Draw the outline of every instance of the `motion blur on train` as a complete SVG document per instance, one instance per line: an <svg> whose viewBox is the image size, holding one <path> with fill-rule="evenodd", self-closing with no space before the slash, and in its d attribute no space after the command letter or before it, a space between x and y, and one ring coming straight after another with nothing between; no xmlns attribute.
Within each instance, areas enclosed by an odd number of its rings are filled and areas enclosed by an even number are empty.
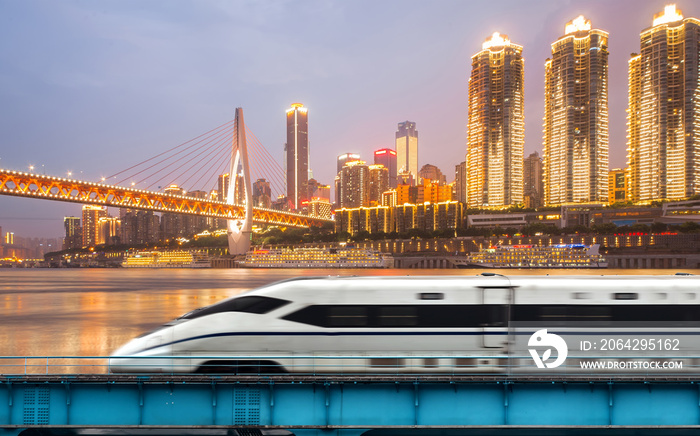
<svg viewBox="0 0 700 436"><path fill-rule="evenodd" d="M700 279L691 275L645 276L506 276L491 274L476 276L326 277L292 279L274 283L193 311L129 342L114 352L109 361L110 372L119 373L191 372L198 373L343 373L503 373L518 370L538 371L530 352L533 334L544 329L565 338L569 348L567 363L556 370L576 372L576 362L588 356L666 355L687 361L686 369L700 362ZM624 346L626 339L649 341L678 340L673 349L645 354ZM621 346L601 350L601 343L610 340Z"/></svg>

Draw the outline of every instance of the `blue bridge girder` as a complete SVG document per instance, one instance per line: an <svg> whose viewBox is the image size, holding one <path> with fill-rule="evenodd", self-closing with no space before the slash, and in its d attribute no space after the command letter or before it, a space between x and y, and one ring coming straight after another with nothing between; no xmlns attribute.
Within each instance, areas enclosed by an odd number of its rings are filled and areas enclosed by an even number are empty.
<svg viewBox="0 0 700 436"><path fill-rule="evenodd" d="M29 376L0 376L0 436L31 435L186 434L255 436L260 435L340 435L395 436L408 434L432 436L485 435L560 435L596 434L627 435L700 434L700 383L690 379L580 379L552 380L528 378L508 379L502 377L422 376L181 376L87 375Z"/></svg>

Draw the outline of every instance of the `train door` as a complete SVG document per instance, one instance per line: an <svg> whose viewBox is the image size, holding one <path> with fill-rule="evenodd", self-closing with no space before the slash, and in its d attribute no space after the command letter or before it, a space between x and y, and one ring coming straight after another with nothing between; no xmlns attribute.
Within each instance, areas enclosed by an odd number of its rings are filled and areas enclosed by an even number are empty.
<svg viewBox="0 0 700 436"><path fill-rule="evenodd" d="M484 308L482 322L482 335L484 348L498 348L505 349L508 343L509 307L512 297L512 288L508 287L490 287L486 288L482 288L482 303Z"/></svg>

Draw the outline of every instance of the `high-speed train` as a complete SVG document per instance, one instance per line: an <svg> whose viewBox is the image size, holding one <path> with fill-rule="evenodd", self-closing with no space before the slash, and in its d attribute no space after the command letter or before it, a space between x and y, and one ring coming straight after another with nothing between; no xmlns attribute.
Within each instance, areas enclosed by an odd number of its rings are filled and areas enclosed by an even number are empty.
<svg viewBox="0 0 700 436"><path fill-rule="evenodd" d="M125 344L109 357L110 372L268 372L333 373L377 372L440 373L501 372L521 368L535 371L545 363L574 371L584 359L613 358L664 361L675 358L686 361L686 369L700 362L700 278L689 275L663 276L506 276L493 274L480 276L304 277L274 283L190 312ZM543 336L562 338L564 350L541 341Z"/></svg>

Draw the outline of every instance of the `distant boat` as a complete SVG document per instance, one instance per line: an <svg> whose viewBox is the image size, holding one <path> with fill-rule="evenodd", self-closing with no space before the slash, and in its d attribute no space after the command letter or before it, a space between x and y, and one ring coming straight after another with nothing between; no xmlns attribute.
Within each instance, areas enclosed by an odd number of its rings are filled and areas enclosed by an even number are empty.
<svg viewBox="0 0 700 436"><path fill-rule="evenodd" d="M129 253L122 263L122 267L129 268L211 268L211 261L206 253L197 251L177 250L168 250L166 251L151 251L135 252Z"/></svg>
<svg viewBox="0 0 700 436"><path fill-rule="evenodd" d="M461 258L452 259L458 268L608 268L608 263L599 252L600 244L594 244L589 246L582 244L561 244L548 246L526 245L500 245L483 248L477 252Z"/></svg>
<svg viewBox="0 0 700 436"><path fill-rule="evenodd" d="M246 255L245 260L241 262L239 266L250 268L389 268L393 267L393 257L388 254L373 250L356 248L348 246L335 248L316 248L310 247L286 249L257 249L249 251Z"/></svg>

